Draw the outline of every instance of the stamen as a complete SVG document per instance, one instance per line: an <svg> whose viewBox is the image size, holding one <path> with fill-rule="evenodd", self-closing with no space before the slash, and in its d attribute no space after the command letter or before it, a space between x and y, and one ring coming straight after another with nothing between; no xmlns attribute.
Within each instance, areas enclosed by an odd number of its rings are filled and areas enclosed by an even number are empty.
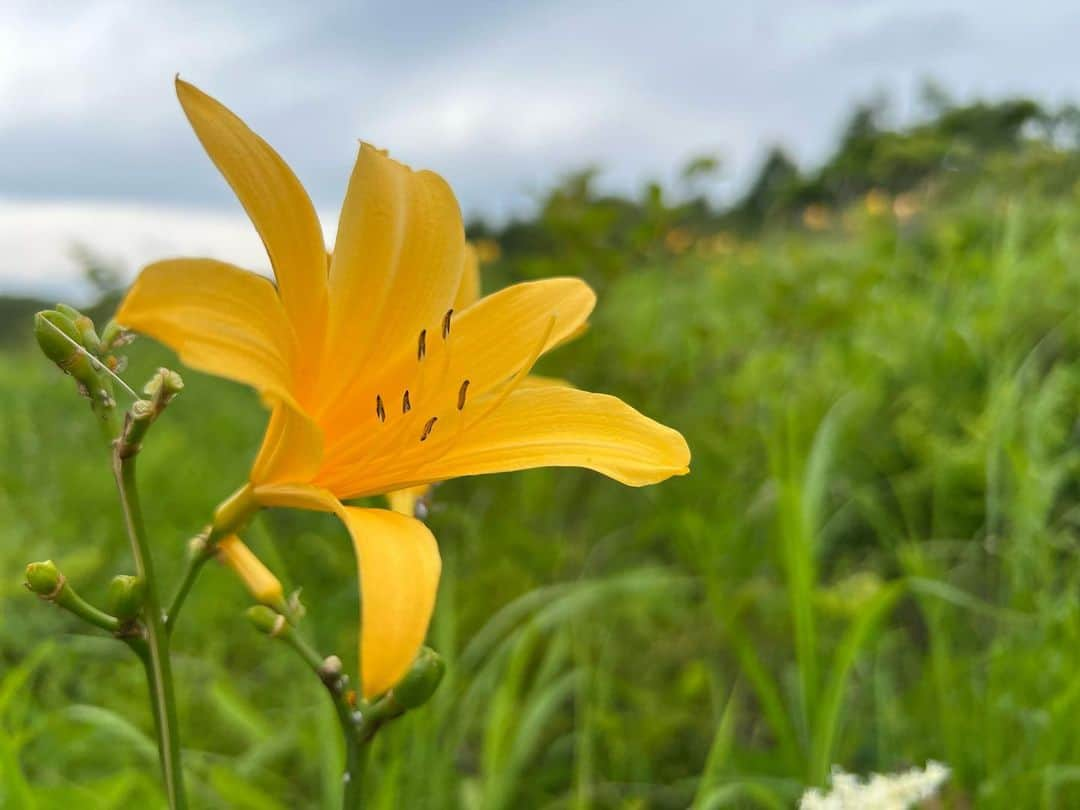
<svg viewBox="0 0 1080 810"><path fill-rule="evenodd" d="M442 323L442 337L444 341L449 337L451 328L451 321L454 310L451 307L445 314Z"/></svg>
<svg viewBox="0 0 1080 810"><path fill-rule="evenodd" d="M434 425L438 419L438 417L431 417L426 423L423 430L420 440L421 442L426 441L432 430Z"/></svg>
<svg viewBox="0 0 1080 810"><path fill-rule="evenodd" d="M457 408L460 412L464 408L466 400L466 395L470 380L464 380L459 389L457 403Z"/></svg>
<svg viewBox="0 0 1080 810"><path fill-rule="evenodd" d="M419 361L423 360L426 354L426 328L419 333L417 356Z"/></svg>
<svg viewBox="0 0 1080 810"><path fill-rule="evenodd" d="M386 414L383 402L380 395L376 395L376 413L377 417L381 423L385 422Z"/></svg>
<svg viewBox="0 0 1080 810"><path fill-rule="evenodd" d="M408 413L411 409L410 397L408 389L406 389L403 394L402 407L402 414Z"/></svg>

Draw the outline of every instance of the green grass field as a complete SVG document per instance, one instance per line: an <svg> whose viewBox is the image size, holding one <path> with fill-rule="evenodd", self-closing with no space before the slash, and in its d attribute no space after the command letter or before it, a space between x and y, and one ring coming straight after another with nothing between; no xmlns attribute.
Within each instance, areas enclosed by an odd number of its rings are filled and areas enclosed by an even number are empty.
<svg viewBox="0 0 1080 810"><path fill-rule="evenodd" d="M612 392L685 434L694 454L691 476L635 491L584 471L552 470L451 482L438 488L431 521L446 567L430 641L449 661L449 675L431 704L387 729L377 742L370 776L373 808L651 808L790 807L806 785L822 784L834 763L856 772L893 771L937 758L954 769L943 803L956 808L1076 807L1080 800L1080 485L1080 199L973 188L959 201L934 201L904 221L854 205L825 232L783 231L752 241L708 241L677 256L632 259L604 285L592 329L540 369L591 389ZM157 761L141 670L127 649L23 591L24 563L52 556L84 595L98 601L112 575L132 569L105 452L84 402L29 343L0 353L0 807L160 807ZM242 616L250 600L227 571L214 565L198 584L174 644L189 785L196 808L337 808L340 756L333 712L318 682L291 655L254 631ZM266 419L253 393L186 371L187 388L155 429L141 459L141 478L150 531L166 579L177 574L187 541L246 474ZM303 596L307 632L319 648L355 663L356 586L351 546L334 518L275 510L256 520L250 543ZM137 384L171 357L140 339L124 377Z"/></svg>

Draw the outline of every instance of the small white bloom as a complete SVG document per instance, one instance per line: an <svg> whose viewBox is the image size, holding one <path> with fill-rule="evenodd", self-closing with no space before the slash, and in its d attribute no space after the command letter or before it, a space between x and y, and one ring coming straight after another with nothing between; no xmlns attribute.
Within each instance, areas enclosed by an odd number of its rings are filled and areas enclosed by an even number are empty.
<svg viewBox="0 0 1080 810"><path fill-rule="evenodd" d="M867 781L862 781L858 776L846 773L838 767L834 767L831 778L831 789L827 794L816 788L808 789L800 799L799 810L905 810L935 795L947 779L950 773L946 765L930 760L924 769L915 768L898 774L872 774Z"/></svg>

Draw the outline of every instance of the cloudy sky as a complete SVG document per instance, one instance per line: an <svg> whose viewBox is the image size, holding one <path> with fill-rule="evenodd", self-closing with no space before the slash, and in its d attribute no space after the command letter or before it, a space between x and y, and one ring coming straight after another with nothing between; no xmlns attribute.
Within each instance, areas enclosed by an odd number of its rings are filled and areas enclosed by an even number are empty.
<svg viewBox="0 0 1080 810"><path fill-rule="evenodd" d="M466 213L499 218L528 210L536 195L563 172L592 162L603 166L610 186L633 190L649 177L669 178L688 157L710 151L724 158L728 191L738 185L770 142L785 142L804 162L813 162L829 146L853 101L879 91L891 93L900 114L912 115L921 81L931 76L960 98L1026 93L1053 103L1080 98L1080 4L1068 0L757 0L739 3L722 0L614 0L359 2L187 2L6 0L0 4L0 291L74 295L78 269L71 247L80 243L132 271L146 261L168 255L214 255L258 269L266 264L256 237L189 130L173 95L172 78L177 72L232 107L281 152L308 187L330 233L359 138L373 142L415 166L436 169L455 187Z"/></svg>

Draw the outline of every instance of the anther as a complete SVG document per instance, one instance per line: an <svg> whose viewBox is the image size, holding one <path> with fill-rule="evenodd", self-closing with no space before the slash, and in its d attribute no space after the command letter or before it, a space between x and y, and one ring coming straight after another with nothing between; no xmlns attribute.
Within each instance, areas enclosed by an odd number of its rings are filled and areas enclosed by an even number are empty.
<svg viewBox="0 0 1080 810"><path fill-rule="evenodd" d="M408 389L404 391L402 402L402 413L408 413L411 409L410 397Z"/></svg>
<svg viewBox="0 0 1080 810"><path fill-rule="evenodd" d="M419 333L417 356L419 361L423 360L426 354L426 328Z"/></svg>
<svg viewBox="0 0 1080 810"><path fill-rule="evenodd" d="M454 310L450 308L445 314L442 323L442 337L445 341L449 336L451 328L451 321Z"/></svg>
<svg viewBox="0 0 1080 810"><path fill-rule="evenodd" d="M462 383L459 389L457 403L457 410L462 411L465 405L468 386L470 381L466 378Z"/></svg>
<svg viewBox="0 0 1080 810"><path fill-rule="evenodd" d="M423 430L420 440L422 442L426 440L430 434L436 421L437 421L438 417L431 417L426 423Z"/></svg>
<svg viewBox="0 0 1080 810"><path fill-rule="evenodd" d="M376 415L380 422L385 422L386 414L383 402L380 395L376 395Z"/></svg>

